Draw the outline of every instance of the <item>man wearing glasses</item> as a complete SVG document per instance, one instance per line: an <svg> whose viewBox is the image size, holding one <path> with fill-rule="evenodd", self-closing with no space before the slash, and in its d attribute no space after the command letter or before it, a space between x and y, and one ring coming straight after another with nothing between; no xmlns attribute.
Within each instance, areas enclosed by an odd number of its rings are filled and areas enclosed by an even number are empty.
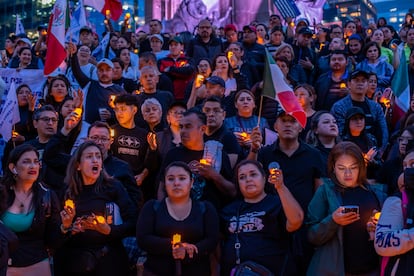
<svg viewBox="0 0 414 276"><path fill-rule="evenodd" d="M34 139L28 141L27 143L32 145L37 149L39 153L40 161L42 161L43 155L44 150L51 137L57 132L58 118L57 112L55 110L52 105L46 105L36 110L33 116L33 125L37 132L37 137Z"/></svg>
<svg viewBox="0 0 414 276"><path fill-rule="evenodd" d="M199 22L197 30L197 35L191 40L187 50L187 55L193 60L192 64L198 64L199 60L203 58L207 58L211 62L215 56L223 52L224 49L222 43L221 39L216 37L213 31L211 23L208 19L204 19Z"/></svg>

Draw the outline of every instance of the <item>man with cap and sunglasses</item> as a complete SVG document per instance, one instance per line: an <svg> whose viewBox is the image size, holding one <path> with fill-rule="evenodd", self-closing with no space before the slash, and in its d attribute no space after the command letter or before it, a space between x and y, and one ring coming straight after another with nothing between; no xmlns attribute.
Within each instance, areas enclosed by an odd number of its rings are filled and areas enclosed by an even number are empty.
<svg viewBox="0 0 414 276"><path fill-rule="evenodd" d="M307 83L312 84L314 80L314 72L316 61L316 54L314 50L310 47L313 35L313 31L308 27L304 27L299 29L297 33L296 40L292 45L294 52L295 58L293 62L301 65L305 72L307 76Z"/></svg>
<svg viewBox="0 0 414 276"><path fill-rule="evenodd" d="M258 69L260 76L264 71L265 57L266 55L264 46L257 43L256 27L251 25L247 25L243 27L243 39L242 43L244 48L245 55L245 59L249 62L253 64Z"/></svg>
<svg viewBox="0 0 414 276"><path fill-rule="evenodd" d="M110 102L114 96L122 94L127 92L122 87L113 83L112 79L114 66L111 60L104 58L97 63L97 69L98 81L91 79L83 73L80 68L78 59L75 54L77 51L77 46L70 42L68 49L70 56L70 62L74 76L85 93L83 106L85 108L83 120L91 124L98 120L106 121L109 123L115 123L115 117Z"/></svg>
<svg viewBox="0 0 414 276"><path fill-rule="evenodd" d="M347 110L352 107L360 107L365 113L366 123L365 127L367 131L375 136L381 149L384 150L388 142L388 130L382 107L376 102L367 98L366 95L368 88L368 82L369 76L367 72L359 70L355 70L350 75L348 81L349 94L334 104L331 109L331 113L333 114L337 121L339 133L343 133L345 125L346 115Z"/></svg>

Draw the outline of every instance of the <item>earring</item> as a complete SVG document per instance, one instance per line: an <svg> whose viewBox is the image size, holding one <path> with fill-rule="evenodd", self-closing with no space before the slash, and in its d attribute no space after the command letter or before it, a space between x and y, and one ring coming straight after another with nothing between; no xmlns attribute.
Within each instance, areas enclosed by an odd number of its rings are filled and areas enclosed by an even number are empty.
<svg viewBox="0 0 414 276"><path fill-rule="evenodd" d="M12 173L17 176L18 174L16 168L13 168Z"/></svg>

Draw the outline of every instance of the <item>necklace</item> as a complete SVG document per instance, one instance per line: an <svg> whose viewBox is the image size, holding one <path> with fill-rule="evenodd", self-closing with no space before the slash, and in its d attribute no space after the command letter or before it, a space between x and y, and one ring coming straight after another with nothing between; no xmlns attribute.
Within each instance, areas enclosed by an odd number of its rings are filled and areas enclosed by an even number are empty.
<svg viewBox="0 0 414 276"><path fill-rule="evenodd" d="M18 197L16 191L15 192L15 198L18 203L18 207L20 211L20 213L24 213L25 208L27 200L30 198L31 198L32 192L30 191L26 194L25 198L22 200ZM30 205L30 200L29 203Z"/></svg>

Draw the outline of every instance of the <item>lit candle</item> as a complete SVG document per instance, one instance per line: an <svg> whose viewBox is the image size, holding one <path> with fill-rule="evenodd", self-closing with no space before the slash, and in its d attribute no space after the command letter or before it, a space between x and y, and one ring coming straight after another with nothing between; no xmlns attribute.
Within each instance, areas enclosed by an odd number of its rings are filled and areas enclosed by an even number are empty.
<svg viewBox="0 0 414 276"><path fill-rule="evenodd" d="M200 164L208 165L208 161L205 159L200 159L200 163L199 161Z"/></svg>
<svg viewBox="0 0 414 276"><path fill-rule="evenodd" d="M129 14L131 13L126 13L125 18L127 21L129 19L131 15Z"/></svg>
<svg viewBox="0 0 414 276"><path fill-rule="evenodd" d="M12 137L16 137L20 134L18 132L13 130L12 133Z"/></svg>
<svg viewBox="0 0 414 276"><path fill-rule="evenodd" d="M115 130L114 129L110 129L110 135L112 139L115 135Z"/></svg>
<svg viewBox="0 0 414 276"><path fill-rule="evenodd" d="M110 101L113 102L115 101L116 97L115 95L111 95L110 97Z"/></svg>
<svg viewBox="0 0 414 276"><path fill-rule="evenodd" d="M73 200L69 199L68 198L65 202L65 207L69 208L74 209L74 204Z"/></svg>
<svg viewBox="0 0 414 276"><path fill-rule="evenodd" d="M105 13L107 17L108 16L110 15L110 10L108 8Z"/></svg>
<svg viewBox="0 0 414 276"><path fill-rule="evenodd" d="M268 167L268 168L270 175L275 175L280 174L280 166L278 162L271 162Z"/></svg>
<svg viewBox="0 0 414 276"><path fill-rule="evenodd" d="M379 220L381 213L382 212L377 212L376 214L375 212L374 218L375 220Z"/></svg>
<svg viewBox="0 0 414 276"><path fill-rule="evenodd" d="M341 89L345 89L346 88L346 84L344 83L340 83L340 87Z"/></svg>
<svg viewBox="0 0 414 276"><path fill-rule="evenodd" d="M80 108L75 108L74 113L75 113L79 116L81 116L82 113L82 109Z"/></svg>
<svg viewBox="0 0 414 276"><path fill-rule="evenodd" d="M173 245L177 244L181 242L181 235L179 234L174 234L173 236L172 243Z"/></svg>
<svg viewBox="0 0 414 276"><path fill-rule="evenodd" d="M232 51L228 51L227 55L228 59L231 59L232 55L233 57L233 52Z"/></svg>
<svg viewBox="0 0 414 276"><path fill-rule="evenodd" d="M101 224L105 223L105 218L102 216L96 216L95 218L97 223Z"/></svg>
<svg viewBox="0 0 414 276"><path fill-rule="evenodd" d="M242 132L241 134L240 132L240 136L245 139L249 136L248 135L246 132Z"/></svg>

